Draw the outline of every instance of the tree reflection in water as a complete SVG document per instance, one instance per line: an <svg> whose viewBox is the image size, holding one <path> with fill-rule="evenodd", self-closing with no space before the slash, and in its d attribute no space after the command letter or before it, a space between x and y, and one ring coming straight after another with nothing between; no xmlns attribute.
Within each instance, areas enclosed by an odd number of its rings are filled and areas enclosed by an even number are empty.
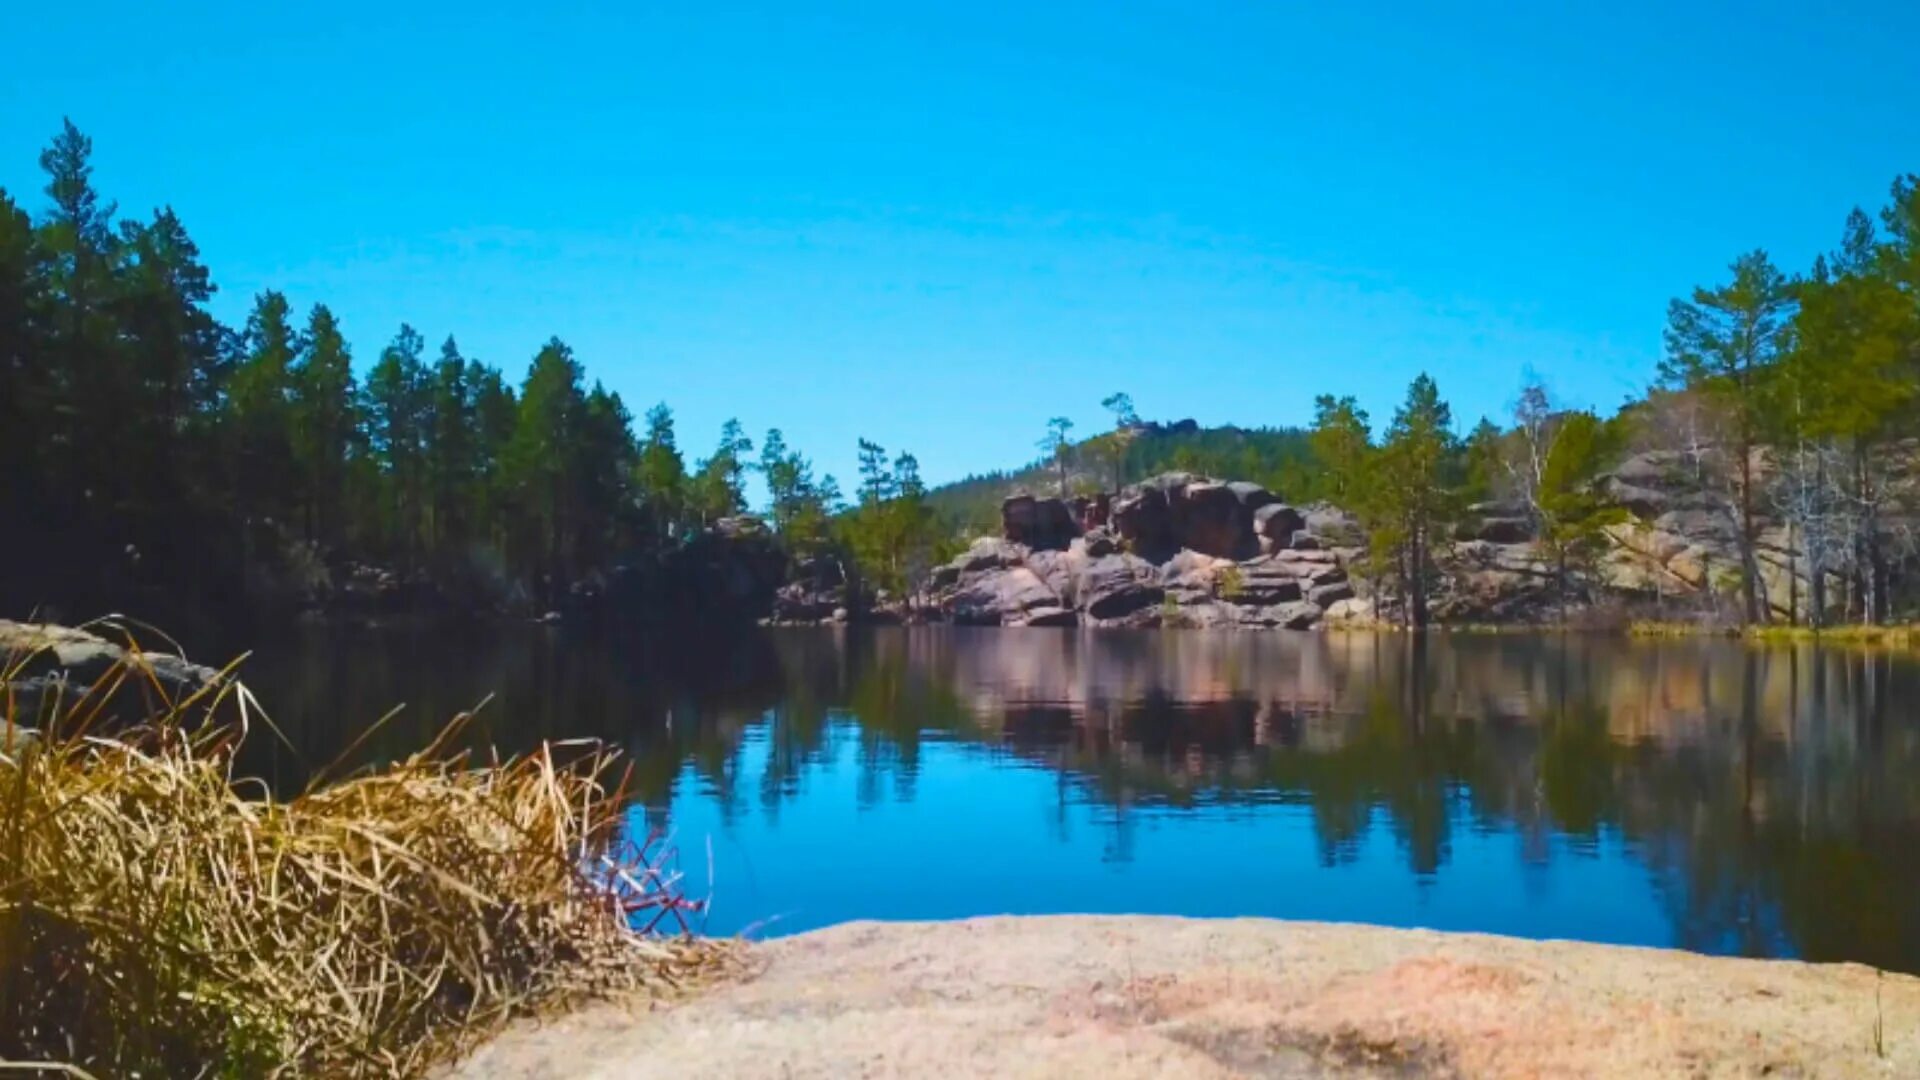
<svg viewBox="0 0 1920 1080"><path fill-rule="evenodd" d="M455 711L496 692L479 734L516 748L541 738L593 736L617 740L634 759L633 791L652 824L669 824L676 799L710 799L726 822L751 812L772 820L807 797L810 780L851 759L861 808L915 801L932 745L970 755L989 768L1047 769L1057 780L1059 808L1041 827L1068 834L1070 803L1097 806L1105 859L1131 859L1142 815L1236 815L1289 806L1309 815L1320 865L1337 868L1356 860L1370 834L1391 834L1414 883L1441 875L1469 834L1513 833L1521 859L1544 874L1554 858L1591 856L1616 843L1645 869L1680 945L1707 951L1854 960L1920 971L1920 726L1920 664L1902 655L1804 647L1757 648L1726 641L1638 642L1602 637L1150 633L920 628L870 631L789 631L671 642L582 640L546 631L524 635L311 638L256 657L253 680L298 749L277 751L261 767L284 783L345 738L336 718L377 716L396 700L412 706L370 749L401 754Z"/></svg>

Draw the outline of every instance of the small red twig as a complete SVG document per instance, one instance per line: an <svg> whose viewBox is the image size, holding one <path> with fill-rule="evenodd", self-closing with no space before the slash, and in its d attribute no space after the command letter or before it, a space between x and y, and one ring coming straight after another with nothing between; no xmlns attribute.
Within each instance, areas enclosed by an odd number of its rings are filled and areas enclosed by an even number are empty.
<svg viewBox="0 0 1920 1080"><path fill-rule="evenodd" d="M688 916L705 912L707 901L687 898L681 885L682 875L675 869L678 853L661 829L652 829L643 842L637 843L630 837L623 840L618 849L608 856L609 881L617 904L628 920L642 934L653 934L660 931L669 917L677 924L681 934L691 933L693 928Z"/></svg>

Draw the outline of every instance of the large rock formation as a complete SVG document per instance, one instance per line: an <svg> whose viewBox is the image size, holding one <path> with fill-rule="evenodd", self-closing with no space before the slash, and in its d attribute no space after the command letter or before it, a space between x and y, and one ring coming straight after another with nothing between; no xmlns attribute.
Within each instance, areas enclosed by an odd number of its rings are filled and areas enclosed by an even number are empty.
<svg viewBox="0 0 1920 1080"><path fill-rule="evenodd" d="M1006 499L1002 506L1002 534L1010 541L1038 549L1064 549L1079 532L1076 516L1066 503L1056 498L1037 498L1031 495L1019 494Z"/></svg>
<svg viewBox="0 0 1920 1080"><path fill-rule="evenodd" d="M1058 500L1016 494L1003 504L1003 536L978 539L966 552L934 572L922 606L960 623L1010 625L1311 627L1320 621L1327 607L1353 597L1343 554L1328 549L1349 537L1315 534L1307 517L1258 484L1226 483L1182 473L1167 473L1129 487L1111 502L1111 528L1095 528L1066 538L1041 523L1074 520L1070 509ZM1323 513L1321 521L1344 527L1349 519Z"/></svg>
<svg viewBox="0 0 1920 1080"><path fill-rule="evenodd" d="M1352 513L1326 502L1294 508L1260 485L1172 472L1153 477L1120 491L1102 516L1054 499L1014 496L1003 507L1004 537L983 540L934 575L921 607L931 613L970 623L1278 627L1361 624L1400 616L1399 597L1355 581L1350 569L1365 551L1366 532ZM1677 453L1651 452L1632 456L1596 482L1596 489L1624 511L1622 522L1608 528L1606 549L1586 572L1565 577L1543 549L1528 505L1511 500L1472 504L1454 525L1454 540L1435 551L1429 608L1433 620L1444 623L1523 623L1556 621L1604 605L1614 616L1704 617L1732 602L1728 580L1740 566L1733 511L1725 496L1706 489ZM1767 602L1781 616L1805 602L1811 588L1783 525L1763 519L1756 552ZM1080 532L1085 521L1097 519L1111 524Z"/></svg>

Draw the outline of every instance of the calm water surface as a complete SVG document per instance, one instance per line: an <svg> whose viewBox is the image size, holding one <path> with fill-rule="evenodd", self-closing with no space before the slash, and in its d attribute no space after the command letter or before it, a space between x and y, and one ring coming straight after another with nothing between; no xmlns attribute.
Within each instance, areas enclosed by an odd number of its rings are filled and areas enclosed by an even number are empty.
<svg viewBox="0 0 1920 1080"><path fill-rule="evenodd" d="M248 678L292 740L255 764L283 784L337 753L371 719L407 703L362 753L396 755L421 743L446 717L491 695L476 735L520 748L542 738L596 736L617 742L636 762L634 828L669 828L697 892L712 874L711 932L784 934L854 918L938 918L994 913L1129 912L1347 920L1866 963L1920 972L1920 667L1908 656L1705 641L1646 643L1596 637L1438 636L1422 645L1402 636L920 628L858 632L795 629L704 640L608 640L531 627L446 633L317 631L259 649Z"/></svg>

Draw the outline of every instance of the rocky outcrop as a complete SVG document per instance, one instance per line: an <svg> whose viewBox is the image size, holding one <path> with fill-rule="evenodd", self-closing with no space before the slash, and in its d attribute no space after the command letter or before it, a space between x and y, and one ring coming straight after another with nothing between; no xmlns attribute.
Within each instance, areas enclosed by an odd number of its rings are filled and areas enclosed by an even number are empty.
<svg viewBox="0 0 1920 1080"><path fill-rule="evenodd" d="M1276 501L1260 506L1254 513L1254 529L1257 543L1263 552L1269 553L1293 547L1296 539L1305 529L1305 519L1297 509Z"/></svg>
<svg viewBox="0 0 1920 1080"><path fill-rule="evenodd" d="M846 579L838 561L825 558L816 558L802 563L796 570L793 579L779 587L774 594L769 622L776 625L801 625L847 620L850 603Z"/></svg>
<svg viewBox="0 0 1920 1080"><path fill-rule="evenodd" d="M117 723L135 723L163 713L219 682L219 672L169 652L137 648L129 634L117 641L90 631L51 624L0 620L0 670L7 676L0 684L0 702L11 699L11 720L18 725L43 727L79 701L103 704L99 717Z"/></svg>
<svg viewBox="0 0 1920 1080"><path fill-rule="evenodd" d="M1327 608L1354 596L1343 555L1330 547L1347 541L1348 517L1321 507L1319 520L1336 531L1332 536L1316 534L1308 517L1260 485L1169 472L1125 489L1110 503L1111 528L1092 528L1059 546L1056 533L1035 530L1035 523L1058 517L1041 506L1055 501L1015 495L1003 507L1004 536L978 539L967 551L934 572L920 606L960 623L1014 626L1071 625L1134 627L1168 625L1307 628L1319 623Z"/></svg>
<svg viewBox="0 0 1920 1080"><path fill-rule="evenodd" d="M1034 549L1063 550L1080 531L1076 515L1066 502L1057 498L1039 498L1026 494L1019 494L1004 500L1002 507L1002 532L1006 539Z"/></svg>
<svg viewBox="0 0 1920 1080"><path fill-rule="evenodd" d="M1401 616L1398 596L1375 593L1352 575L1366 551L1366 532L1354 514L1328 502L1295 507L1261 486L1171 471L1130 486L1114 496L1104 515L1056 500L1017 495L1003 506L1004 537L984 540L935 574L921 605L931 613L974 623L1274 627L1357 625ZM1725 494L1712 492L1678 452L1657 451L1635 454L1595 482L1595 489L1625 513L1607 529L1605 550L1578 574L1564 574L1539 541L1535 516L1524 502L1500 500L1471 504L1453 525L1452 542L1436 547L1428 612L1439 623L1537 623L1576 618L1600 608L1604 617L1715 618L1733 612L1740 557L1734 512ZM1778 617L1804 608L1811 590L1804 561L1784 525L1762 517L1755 552L1767 601ZM1829 578L1829 596L1839 593L1839 581Z"/></svg>

